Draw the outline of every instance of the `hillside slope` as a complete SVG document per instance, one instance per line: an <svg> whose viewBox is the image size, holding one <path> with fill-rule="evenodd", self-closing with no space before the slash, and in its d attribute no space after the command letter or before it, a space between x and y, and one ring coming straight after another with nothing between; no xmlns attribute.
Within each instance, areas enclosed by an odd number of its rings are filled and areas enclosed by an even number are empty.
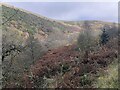
<svg viewBox="0 0 120 90"><path fill-rule="evenodd" d="M33 33L34 37L39 39L38 40L42 43L42 46L46 46L45 48L51 48L60 47L58 46L74 43L76 41L80 31L85 29L85 25L83 25L87 22L91 28L91 29L96 31L99 35L100 31L101 30L102 30L105 25L106 25L111 28L117 25L117 24L105 22L97 21L91 21L73 22L67 22L50 19L36 14L31 13L31 12L16 8L12 6L6 5L2 5L2 9L3 23L4 23L3 28L3 34L5 30L7 30L16 29L14 30L20 33L24 35L22 36L29 36L29 33Z"/></svg>
<svg viewBox="0 0 120 90"><path fill-rule="evenodd" d="M15 30L24 34L25 32L29 34L30 33L31 33L35 36L33 37L40 39L38 40L44 44L43 46L47 45L48 47L57 47L61 45L65 45L65 44L73 42L74 40L71 39L76 38L76 35L77 37L79 31L80 31L79 27L70 25L69 24L65 24L64 22L57 21L50 19L49 19L45 17L36 15L32 13L19 9L12 7L4 5L2 7L3 23L6 23L4 24L4 28L3 30L7 29L11 30L9 29L17 29ZM7 23L6 21L9 19L9 20ZM51 46L48 45L49 43Z"/></svg>

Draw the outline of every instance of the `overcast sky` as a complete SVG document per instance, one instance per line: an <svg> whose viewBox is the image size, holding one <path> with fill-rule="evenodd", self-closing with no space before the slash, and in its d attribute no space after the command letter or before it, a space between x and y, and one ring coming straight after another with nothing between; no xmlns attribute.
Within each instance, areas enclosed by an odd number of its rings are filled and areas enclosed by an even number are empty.
<svg viewBox="0 0 120 90"><path fill-rule="evenodd" d="M118 20L118 3L116 2L70 2L72 3L68 2L22 2L24 3L20 2L10 2L9 4L13 5L20 8L25 9L32 12L40 14L40 15L48 17L53 19L62 20L74 21L87 20L97 20L113 22L117 22Z"/></svg>

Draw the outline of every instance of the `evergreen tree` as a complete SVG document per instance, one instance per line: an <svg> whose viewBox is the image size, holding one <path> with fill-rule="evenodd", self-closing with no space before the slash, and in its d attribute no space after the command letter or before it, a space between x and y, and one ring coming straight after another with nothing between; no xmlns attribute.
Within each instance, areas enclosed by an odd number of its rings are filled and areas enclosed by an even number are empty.
<svg viewBox="0 0 120 90"><path fill-rule="evenodd" d="M106 32L105 29L104 29L101 36L101 44L104 45L109 41L109 36Z"/></svg>

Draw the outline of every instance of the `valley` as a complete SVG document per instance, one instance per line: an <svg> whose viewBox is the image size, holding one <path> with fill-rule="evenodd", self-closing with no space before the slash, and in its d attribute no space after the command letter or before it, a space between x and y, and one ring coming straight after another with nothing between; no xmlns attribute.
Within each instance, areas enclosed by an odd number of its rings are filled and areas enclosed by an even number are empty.
<svg viewBox="0 0 120 90"><path fill-rule="evenodd" d="M95 21L97 20L91 21L63 21L51 19L28 11L11 6L3 4L2 6L1 4L2 10L2 54L3 84L3 88L101 88L99 85L102 83L101 80L98 80L99 77L102 77L101 74L105 74L106 69L115 61L117 62L118 58L118 24L111 22ZM104 44L100 43L103 38L101 38L104 28L109 36L109 41ZM109 82L113 82L111 88L118 88L117 75L115 80ZM95 84L99 81L100 84ZM108 87L104 88L109 88L109 84ZM117 65L112 65L115 66Z"/></svg>

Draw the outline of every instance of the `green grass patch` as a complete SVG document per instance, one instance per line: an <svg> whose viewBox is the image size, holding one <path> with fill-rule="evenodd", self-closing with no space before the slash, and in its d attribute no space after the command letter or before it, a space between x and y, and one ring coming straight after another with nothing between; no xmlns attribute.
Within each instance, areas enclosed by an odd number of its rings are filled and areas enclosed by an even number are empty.
<svg viewBox="0 0 120 90"><path fill-rule="evenodd" d="M97 88L118 88L118 60L117 59L113 61L113 63L108 66L106 72L105 73L100 75L96 82L94 86Z"/></svg>

